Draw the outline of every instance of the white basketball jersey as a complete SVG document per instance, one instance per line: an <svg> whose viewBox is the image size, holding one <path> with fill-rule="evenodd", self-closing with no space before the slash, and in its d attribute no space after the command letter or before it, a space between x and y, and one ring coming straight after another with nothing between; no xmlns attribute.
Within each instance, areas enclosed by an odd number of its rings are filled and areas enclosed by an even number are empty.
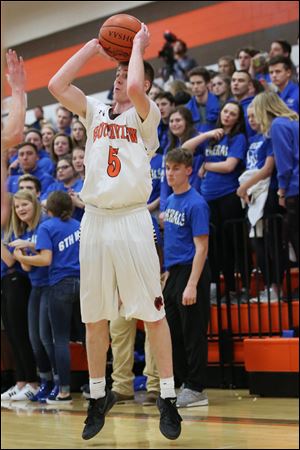
<svg viewBox="0 0 300 450"><path fill-rule="evenodd" d="M151 193L152 185L150 167L150 159L159 146L157 130L160 119L160 111L154 102L150 100L150 111L145 121L141 120L134 107L120 114L114 119L110 119L109 114L110 107L90 97L87 97L87 111L85 123L87 130L87 140L84 160L85 168L85 178L83 187L80 195L84 203L107 209L122 208L133 205L146 204Z"/></svg>

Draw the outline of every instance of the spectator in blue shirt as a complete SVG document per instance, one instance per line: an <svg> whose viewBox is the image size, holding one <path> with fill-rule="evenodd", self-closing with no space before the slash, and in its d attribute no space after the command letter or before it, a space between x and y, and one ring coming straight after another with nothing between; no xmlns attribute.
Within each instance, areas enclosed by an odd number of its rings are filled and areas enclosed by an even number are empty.
<svg viewBox="0 0 300 450"><path fill-rule="evenodd" d="M24 255L17 248L14 253L18 261L22 264L41 267L49 266L49 318L54 340L55 358L59 379L59 386L47 399L47 403L66 404L73 402L70 393L70 385L71 365L69 345L73 310L76 310L78 321L80 316L79 301L79 243L80 223L71 217L72 211L72 201L67 193L60 191L52 192L47 201L47 208L50 218L40 225L37 232L36 250L38 254L30 256ZM46 346L49 352L52 343L48 342ZM82 325L78 322L78 328Z"/></svg>
<svg viewBox="0 0 300 450"><path fill-rule="evenodd" d="M29 278L32 286L28 304L28 318L29 334L30 340L34 353L41 380L41 384L39 390L34 397L29 398L33 401L45 401L53 387L53 377L56 373L54 354L54 346L51 355L48 354L43 343L43 338L44 334L49 332L50 326L48 315L48 288L49 284L48 273L48 267L31 267L22 264L22 269L28 272ZM35 194L27 189L16 192L13 198L13 216L12 216L15 239L9 243L11 247L21 250L24 254L31 255L35 254L35 246L38 228L43 219L41 207L40 203Z"/></svg>
<svg viewBox="0 0 300 450"><path fill-rule="evenodd" d="M177 400L177 407L203 406L208 404L207 396L203 391L206 385L206 371L208 350L207 345L207 331L209 315L209 294L210 274L207 260L209 227L209 208L203 197L190 185L189 178L192 171L192 153L182 147L169 151L166 158L166 174L168 183L173 188L173 193L167 200L164 222L164 252L166 271L164 278L165 287L163 292L165 303L166 314L171 334L175 383L183 388L179 394Z"/></svg>
<svg viewBox="0 0 300 450"><path fill-rule="evenodd" d="M7 214L2 223L1 238L1 316L7 337L11 347L14 359L15 367L15 378L16 384L1 394L1 400L21 400L26 401L36 394L38 390L36 363L29 338L28 325L28 301L31 289L31 284L27 274L16 260L13 254L13 248L9 246L9 242L14 238L12 223L12 196L8 196L10 214Z"/></svg>
<svg viewBox="0 0 300 450"><path fill-rule="evenodd" d="M196 135L197 135L197 131L194 126L191 111L187 108L181 105L174 109L170 116L169 123L169 141L166 153L171 150L179 146L183 146L184 142ZM194 149L193 170L190 176L190 184L198 190L200 182L199 184L198 172L203 160L203 156L201 153L201 148ZM160 210L162 213L165 209L166 200L172 191L166 180L164 166L164 160L163 162L161 183L160 204ZM161 214L160 218L162 221L163 215Z"/></svg>
<svg viewBox="0 0 300 450"><path fill-rule="evenodd" d="M25 143L20 144L18 151L18 157L20 168L18 175L10 175L7 180L8 186L8 191L12 193L16 193L18 189L18 181L20 176L26 173L29 173L35 176L40 180L42 188L42 193L46 191L47 187L54 181L53 177L38 167L38 163L39 159L37 147L32 143Z"/></svg>
<svg viewBox="0 0 300 450"><path fill-rule="evenodd" d="M286 103L287 107L293 110L299 114L299 86L291 81L292 71L292 64L291 60L287 57L281 56L276 56L269 61L269 72L272 82L278 90L278 94L281 99Z"/></svg>
<svg viewBox="0 0 300 450"><path fill-rule="evenodd" d="M277 171L279 205L287 209L288 235L289 239L292 244L299 264L299 118L298 114L288 108L282 100L275 93L269 92L258 94L253 103L256 120L260 123L262 132L269 135L272 141Z"/></svg>
<svg viewBox="0 0 300 450"><path fill-rule="evenodd" d="M80 221L83 215L84 211L84 205L78 196L83 186L83 179L79 177L74 168L70 154L60 158L57 164L56 173L57 171L57 181L54 181L47 189L47 190L41 197L42 204L45 205L48 197L51 192L61 190L69 194L73 202L74 210L72 217Z"/></svg>
<svg viewBox="0 0 300 450"><path fill-rule="evenodd" d="M210 130L214 128L217 120L220 109L218 98L216 96L209 92L208 86L210 82L210 75L207 69L203 67L195 67L188 73L193 96L186 106L192 113L193 121L195 126L198 131L202 132Z"/></svg>
<svg viewBox="0 0 300 450"><path fill-rule="evenodd" d="M262 232L260 232L260 224L256 223L256 235L252 240L256 251L257 261L263 275L265 288L259 295L260 302L268 302L268 298L272 301L277 301L283 279L284 271L284 262L281 256L283 251L282 246L282 222L274 215L279 214L284 214L284 210L278 203L277 191L278 187L272 142L271 139L262 134L260 130L260 126L256 121L252 104L250 104L247 111L249 124L257 133L250 139L247 154L246 171L242 174L243 181L237 191L237 195L247 204L250 204L251 195L253 194L256 201L251 203L254 207L260 197L255 195L255 187L260 184L260 195L266 195L266 197L262 212ZM251 301L257 301L257 297L253 297Z"/></svg>
<svg viewBox="0 0 300 450"><path fill-rule="evenodd" d="M205 145L204 160L199 172L201 179L200 192L208 203L211 211L211 221L216 229L216 239L218 258L214 257L213 245L210 245L210 263L213 273L213 282L218 283L221 268L224 275L226 287L231 301L236 302L239 295L235 280L235 266L239 266L243 279L243 286L247 286L247 275L244 266L244 255L246 250L243 246L242 231L238 225L236 229L240 244L237 250L239 260L235 262L233 226L225 226L226 221L244 218L244 212L236 192L239 185L238 179L244 167L247 148L247 142L245 134L245 124L242 106L234 101L229 101L222 107L218 121L216 130L210 132L214 137L204 144L202 139L208 136L204 133L185 143L186 148L192 150L199 144ZM223 233L226 228L226 241L223 237Z"/></svg>
<svg viewBox="0 0 300 450"><path fill-rule="evenodd" d="M249 73L245 70L236 70L232 76L231 83L231 91L235 100L240 103L243 109L245 122L246 126L246 133L248 139L255 134L254 129L253 131L248 122L247 113L247 108L252 101L254 97L248 93L251 87L251 77Z"/></svg>
<svg viewBox="0 0 300 450"><path fill-rule="evenodd" d="M175 107L175 101L173 95L169 92L162 92L157 94L155 98L155 102L160 110L161 115L161 119L158 128L158 135L160 146L159 153L165 155L168 147L169 120L170 115L173 111Z"/></svg>

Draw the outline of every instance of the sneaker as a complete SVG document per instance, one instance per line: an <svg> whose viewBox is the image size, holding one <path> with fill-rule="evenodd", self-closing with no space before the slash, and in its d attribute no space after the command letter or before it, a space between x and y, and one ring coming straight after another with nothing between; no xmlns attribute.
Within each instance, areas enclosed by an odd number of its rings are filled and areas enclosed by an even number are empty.
<svg viewBox="0 0 300 450"><path fill-rule="evenodd" d="M143 406L150 406L155 405L159 395L159 392L157 391L148 391L146 394L145 398L142 403Z"/></svg>
<svg viewBox="0 0 300 450"><path fill-rule="evenodd" d="M267 288L262 291L260 291L260 293L259 297L260 303L268 303L268 290ZM270 302L273 303L277 301L278 301L278 295L275 291L274 289L270 288ZM254 297L250 299L251 304L252 303L257 303L258 301L258 297Z"/></svg>
<svg viewBox="0 0 300 450"><path fill-rule="evenodd" d="M11 395L11 400L14 401L24 401L29 400L35 395L36 395L39 389L37 388L33 388L30 384L26 384L19 392L12 396Z"/></svg>
<svg viewBox="0 0 300 450"><path fill-rule="evenodd" d="M50 394L53 388L53 382L51 381L47 381L42 383L41 384L37 393L37 394L30 399L33 402L38 402L45 403L47 398Z"/></svg>
<svg viewBox="0 0 300 450"><path fill-rule="evenodd" d="M7 401L11 399L11 397L17 394L21 391L21 388L20 390L16 384L15 386L13 386L3 393L1 395L1 401Z"/></svg>
<svg viewBox="0 0 300 450"><path fill-rule="evenodd" d="M88 414L84 424L86 424L82 433L82 439L87 440L93 438L96 434L100 432L104 425L105 421L105 416L113 406L115 404L116 400L114 393L107 389L106 396L102 398L96 399L91 398L89 401Z"/></svg>
<svg viewBox="0 0 300 450"><path fill-rule="evenodd" d="M85 385L81 386L80 390L82 391L82 396L87 399L90 399L90 389L89 384L83 384Z"/></svg>
<svg viewBox="0 0 300 450"><path fill-rule="evenodd" d="M55 400L57 396L59 393L59 385L57 384L55 384L52 390L46 399L46 403L48 403L48 399L50 401Z"/></svg>
<svg viewBox="0 0 300 450"><path fill-rule="evenodd" d="M178 408L185 407L189 407L204 406L208 405L208 400L207 396L204 392L200 392L185 388L178 396L176 405Z"/></svg>
<svg viewBox="0 0 300 450"><path fill-rule="evenodd" d="M115 403L118 404L124 404L128 402L129 401L133 401L134 399L134 395L125 395L118 392L112 390L111 392L114 394L116 400Z"/></svg>
<svg viewBox="0 0 300 450"><path fill-rule="evenodd" d="M181 433L181 423L182 419L178 412L176 408L176 398L169 398L163 399L159 396L156 403L158 408L160 412L160 422L159 427L161 432L167 439L174 440L178 438Z"/></svg>
<svg viewBox="0 0 300 450"><path fill-rule="evenodd" d="M59 393L58 395L56 395L55 399L50 399L50 395L46 400L47 405L48 404L63 405L72 403L72 399L71 395L69 395L65 397L60 397Z"/></svg>

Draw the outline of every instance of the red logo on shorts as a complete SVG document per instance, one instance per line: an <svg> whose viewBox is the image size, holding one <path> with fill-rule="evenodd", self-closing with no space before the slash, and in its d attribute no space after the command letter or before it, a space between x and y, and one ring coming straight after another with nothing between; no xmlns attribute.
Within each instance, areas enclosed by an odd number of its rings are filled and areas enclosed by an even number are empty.
<svg viewBox="0 0 300 450"><path fill-rule="evenodd" d="M160 311L160 310L163 305L163 301L162 297L156 297L154 301L154 306L155 304L156 309Z"/></svg>

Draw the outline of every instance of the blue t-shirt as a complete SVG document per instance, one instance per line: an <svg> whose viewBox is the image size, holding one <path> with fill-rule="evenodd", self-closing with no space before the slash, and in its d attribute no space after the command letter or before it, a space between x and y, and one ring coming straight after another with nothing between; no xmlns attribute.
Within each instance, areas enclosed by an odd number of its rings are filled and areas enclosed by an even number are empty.
<svg viewBox="0 0 300 450"><path fill-rule="evenodd" d="M41 194L43 194L47 189L50 184L54 182L54 178L48 173L44 172L38 167L35 168L35 169L29 172L32 176L33 175L39 179L41 183ZM23 172L18 175L12 175L8 177L7 182L7 188L8 192L15 193L18 191L18 182L21 175L23 175Z"/></svg>
<svg viewBox="0 0 300 450"><path fill-rule="evenodd" d="M298 84L294 83L290 80L287 85L281 93L278 92L279 97L285 102L288 107L299 114L299 88Z"/></svg>
<svg viewBox="0 0 300 450"><path fill-rule="evenodd" d="M249 139L249 145L247 153L246 170L261 169L265 165L266 157L274 157L272 142L270 138L268 138L262 134L258 133ZM277 173L275 167L271 177L270 186L271 189L277 189L277 179L276 177Z"/></svg>
<svg viewBox="0 0 300 450"><path fill-rule="evenodd" d="M80 272L79 263L79 251L80 223L76 220L71 218L70 220L64 221L56 217L51 217L39 226L37 233L36 251L46 249L52 251L52 262L49 268L49 285L52 286L67 277L79 277Z"/></svg>
<svg viewBox="0 0 300 450"><path fill-rule="evenodd" d="M299 195L299 121L293 120L283 117L277 117L272 122L270 132L276 164L278 184L279 188L285 189L285 196L287 197Z"/></svg>
<svg viewBox="0 0 300 450"><path fill-rule="evenodd" d="M151 167L152 189L149 199L147 203L151 203L159 197L160 197L161 171L162 173L162 160L163 156L160 154L155 154L152 158L150 162Z"/></svg>
<svg viewBox="0 0 300 450"><path fill-rule="evenodd" d="M203 132L208 131L214 129L217 121L220 110L219 99L213 94L208 91L208 96L207 101L205 105L202 106L205 111L205 117L201 117L199 106L201 109L201 105L197 104L196 97L193 96L189 102L184 106L191 111L193 119L194 125L199 132Z"/></svg>
<svg viewBox="0 0 300 450"><path fill-rule="evenodd" d="M31 269L28 273L32 286L36 287L49 286L49 277L48 275L49 271L49 267L47 266L40 267L36 266L31 266ZM37 238L37 231L42 222L41 222L35 230L27 230L23 235L19 237L20 239L27 240L36 244ZM27 249L26 252L27 255L35 255L36 253L31 251L30 249Z"/></svg>
<svg viewBox="0 0 300 450"><path fill-rule="evenodd" d="M229 135L224 135L222 139L217 144L208 146L205 151L205 162L224 162L229 157L239 158L240 162L232 172L226 173L207 171L204 178L202 180L200 192L204 197L207 202L224 196L236 191L239 186L239 182L238 179L241 173L243 164L245 161L247 149L247 141L244 134L238 134L230 138Z"/></svg>
<svg viewBox="0 0 300 450"><path fill-rule="evenodd" d="M192 263L195 253L194 237L209 234L209 207L204 199L194 188L190 188L188 191L181 194L174 194L170 195L167 201L164 222L164 261L166 269L178 264L183 265Z"/></svg>

